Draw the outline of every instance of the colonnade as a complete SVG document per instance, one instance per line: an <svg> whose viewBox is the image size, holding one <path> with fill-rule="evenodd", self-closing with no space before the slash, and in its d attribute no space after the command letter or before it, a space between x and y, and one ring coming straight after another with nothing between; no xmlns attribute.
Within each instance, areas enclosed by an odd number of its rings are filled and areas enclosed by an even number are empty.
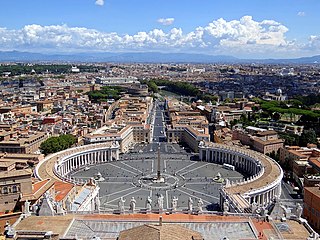
<svg viewBox="0 0 320 240"><path fill-rule="evenodd" d="M279 197L281 194L281 185L278 185L274 187L269 189L268 187L264 192L260 192L255 194L251 194L249 195L247 200L248 200L250 204L256 204L259 206L266 206L273 201L275 197Z"/></svg>
<svg viewBox="0 0 320 240"><path fill-rule="evenodd" d="M200 157L199 155L200 160L219 164L225 164L223 163L229 164L234 166L236 170L245 172L245 173L249 175L253 175L257 174L262 170L262 166L260 161L254 158L244 154L240 152L239 153L235 152L228 148L210 148L208 149L201 149L201 151L199 151Z"/></svg>
<svg viewBox="0 0 320 240"><path fill-rule="evenodd" d="M203 143L199 145L199 159L202 161L213 162L221 165L225 163L234 166L236 171L241 171L247 174L249 177L241 181L228 183L222 189L224 194L219 195L225 199L227 198L235 202L231 204L234 206L239 206L239 211L245 211L240 206L247 208L252 206L267 207L276 197L280 197L281 193L281 181L283 176L283 172L280 166L276 162L264 155L253 151L237 147L220 144L211 144L207 146ZM266 174L272 174L277 176L269 182L259 181ZM269 167L269 172L265 173L265 166L267 163ZM239 197L230 196L235 194ZM253 184L251 188L249 184ZM224 202L223 198L220 202ZM238 198L240 202L236 202ZM241 186L245 186L242 189Z"/></svg>
<svg viewBox="0 0 320 240"><path fill-rule="evenodd" d="M119 158L119 150L117 149L113 149L111 148L107 149L103 148L105 149L98 149L88 150L76 153L71 154L73 155L66 156L59 160L56 167L57 172L63 176L67 175L74 171L86 166L99 164L116 160L120 159Z"/></svg>

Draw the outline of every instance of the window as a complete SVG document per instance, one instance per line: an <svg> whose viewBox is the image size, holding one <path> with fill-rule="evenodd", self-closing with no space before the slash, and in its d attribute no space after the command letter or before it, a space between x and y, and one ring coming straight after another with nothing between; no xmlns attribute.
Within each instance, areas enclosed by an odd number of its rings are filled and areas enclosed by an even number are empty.
<svg viewBox="0 0 320 240"><path fill-rule="evenodd" d="M14 185L12 187L12 192L15 193L17 192L17 187L18 186Z"/></svg>
<svg viewBox="0 0 320 240"><path fill-rule="evenodd" d="M8 194L8 188L7 187L3 187L2 190L3 195L4 194Z"/></svg>

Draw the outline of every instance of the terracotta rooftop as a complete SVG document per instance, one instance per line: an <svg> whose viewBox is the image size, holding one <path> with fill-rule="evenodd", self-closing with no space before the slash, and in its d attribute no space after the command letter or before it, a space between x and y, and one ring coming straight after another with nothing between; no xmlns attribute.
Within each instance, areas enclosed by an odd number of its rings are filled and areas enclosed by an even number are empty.
<svg viewBox="0 0 320 240"><path fill-rule="evenodd" d="M310 163L314 165L315 166L320 169L320 158L309 158L308 162L309 160L309 164Z"/></svg>
<svg viewBox="0 0 320 240"><path fill-rule="evenodd" d="M54 185L55 191L55 199L56 201L60 201L66 197L69 192L73 189L74 185L70 183L60 181L56 181Z"/></svg>
<svg viewBox="0 0 320 240"><path fill-rule="evenodd" d="M32 194L26 194L22 196L21 201L32 200L37 200L47 191L53 186L54 182L54 180L46 179L45 180L37 182L33 184L33 189Z"/></svg>
<svg viewBox="0 0 320 240"><path fill-rule="evenodd" d="M268 130L266 131L258 132L257 135L262 136L273 135L277 134L277 132L273 130Z"/></svg>

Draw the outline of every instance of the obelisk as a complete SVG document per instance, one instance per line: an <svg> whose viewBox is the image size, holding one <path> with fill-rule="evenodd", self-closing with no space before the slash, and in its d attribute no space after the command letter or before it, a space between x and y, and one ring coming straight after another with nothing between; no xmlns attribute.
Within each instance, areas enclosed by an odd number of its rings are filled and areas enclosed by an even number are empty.
<svg viewBox="0 0 320 240"><path fill-rule="evenodd" d="M158 148L158 159L157 174L157 180L160 181L161 179L161 177L160 166L161 168L160 163L160 145Z"/></svg>

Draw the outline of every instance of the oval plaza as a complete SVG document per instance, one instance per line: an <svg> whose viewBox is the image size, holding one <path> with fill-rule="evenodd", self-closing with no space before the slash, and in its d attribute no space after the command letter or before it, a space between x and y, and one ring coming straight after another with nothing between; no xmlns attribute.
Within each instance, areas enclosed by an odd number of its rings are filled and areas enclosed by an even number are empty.
<svg viewBox="0 0 320 240"><path fill-rule="evenodd" d="M199 158L198 162L203 162L214 163L223 166L227 164L227 166L234 166L235 171L238 171L244 174L244 178L233 181L226 178L224 182L220 187L220 196L213 197L220 197L220 206L223 206L224 202L229 202L229 212L247 213L256 211L258 207L267 207L276 198L280 196L281 192L281 181L283 173L279 165L273 160L266 156L253 151L237 147L229 146L220 144L199 142ZM114 143L104 143L87 145L66 150L47 157L44 162L51 162L53 170L51 177L57 178L77 184L81 184L83 182L75 178L70 177L70 174L87 169L91 166L107 163L123 162L124 165L127 160L119 158L119 144ZM42 167L39 164L38 169Z"/></svg>

